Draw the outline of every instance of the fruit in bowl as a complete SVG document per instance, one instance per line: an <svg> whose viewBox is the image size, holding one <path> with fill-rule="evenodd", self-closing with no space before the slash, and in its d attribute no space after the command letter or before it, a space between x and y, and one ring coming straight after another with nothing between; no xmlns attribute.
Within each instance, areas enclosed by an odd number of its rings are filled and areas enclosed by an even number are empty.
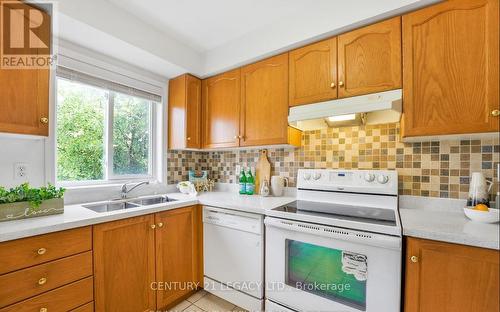
<svg viewBox="0 0 500 312"><path fill-rule="evenodd" d="M465 207L464 210L465 215L470 219L474 221L485 223L494 223L499 222L500 218L500 211L497 209L489 208L484 204L479 204L473 207Z"/></svg>

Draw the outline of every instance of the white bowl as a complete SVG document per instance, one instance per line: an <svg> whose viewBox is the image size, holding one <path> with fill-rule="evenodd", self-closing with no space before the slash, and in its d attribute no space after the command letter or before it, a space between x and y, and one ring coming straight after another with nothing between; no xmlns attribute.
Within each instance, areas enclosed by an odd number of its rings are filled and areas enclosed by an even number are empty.
<svg viewBox="0 0 500 312"><path fill-rule="evenodd" d="M484 223L495 223L500 221L500 211L497 209L491 208L487 211L474 210L473 207L465 207L464 210L465 215L470 219L474 221L476 221Z"/></svg>

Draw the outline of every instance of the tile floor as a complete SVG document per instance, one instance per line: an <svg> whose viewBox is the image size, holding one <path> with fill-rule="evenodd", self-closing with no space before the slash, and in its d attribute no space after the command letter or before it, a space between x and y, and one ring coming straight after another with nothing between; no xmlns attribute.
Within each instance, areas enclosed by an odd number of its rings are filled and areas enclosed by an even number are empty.
<svg viewBox="0 0 500 312"><path fill-rule="evenodd" d="M227 301L209 293L203 290L200 290L192 295L188 298L169 310L169 312L234 312L247 312L247 311Z"/></svg>

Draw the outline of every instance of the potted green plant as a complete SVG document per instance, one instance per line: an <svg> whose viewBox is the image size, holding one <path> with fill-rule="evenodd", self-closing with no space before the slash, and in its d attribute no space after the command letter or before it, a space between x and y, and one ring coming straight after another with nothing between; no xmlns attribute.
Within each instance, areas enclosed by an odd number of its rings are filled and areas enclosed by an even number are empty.
<svg viewBox="0 0 500 312"><path fill-rule="evenodd" d="M47 187L31 188L28 183L24 183L8 190L0 186L0 221L8 221L63 213L64 211L64 202L63 197L65 189L61 188L57 188L49 183Z"/></svg>

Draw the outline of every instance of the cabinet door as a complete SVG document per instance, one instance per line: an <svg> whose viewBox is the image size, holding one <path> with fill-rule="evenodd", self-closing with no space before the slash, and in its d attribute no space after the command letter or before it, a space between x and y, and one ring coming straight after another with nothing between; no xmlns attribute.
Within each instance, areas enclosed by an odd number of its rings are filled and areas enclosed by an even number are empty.
<svg viewBox="0 0 500 312"><path fill-rule="evenodd" d="M292 106L324 101L337 98L337 38L335 37L300 48L289 52L289 105Z"/></svg>
<svg viewBox="0 0 500 312"><path fill-rule="evenodd" d="M156 275L158 280L165 283L165 289L159 290L157 294L157 305L158 309L163 309L182 297L202 286L199 271L199 261L200 259L199 240L201 221L198 217L199 213L197 205L158 213L155 216L157 228L156 235L156 244L157 260Z"/></svg>
<svg viewBox="0 0 500 312"><path fill-rule="evenodd" d="M186 106L186 101L187 97L186 90L186 75L183 75L169 80L168 109L168 127L169 149L182 149L186 147L186 121L187 117Z"/></svg>
<svg viewBox="0 0 500 312"><path fill-rule="evenodd" d="M283 54L243 67L241 71L241 120L240 125L242 129L242 137L240 142L240 146L245 146L275 144L287 144L287 138L288 93L288 54Z"/></svg>
<svg viewBox="0 0 500 312"><path fill-rule="evenodd" d="M338 48L339 86L338 93L339 97L347 97L384 91L401 88L401 73L402 69L401 60L401 26L400 17L396 17L391 19L355 30L338 36Z"/></svg>
<svg viewBox="0 0 500 312"><path fill-rule="evenodd" d="M499 120L494 111L499 109L499 0L454 0L441 3L403 16L403 73L404 121L402 129L403 136L416 136L490 132L499 130Z"/></svg>
<svg viewBox="0 0 500 312"><path fill-rule="evenodd" d="M407 238L406 265L405 312L431 311L454 312L492 312L499 311L499 254L498 250L492 250L420 239Z"/></svg>
<svg viewBox="0 0 500 312"><path fill-rule="evenodd" d="M201 80L191 75L187 75L186 80L186 92L187 96L186 101L187 114L186 129L186 144L187 148L201 148Z"/></svg>
<svg viewBox="0 0 500 312"><path fill-rule="evenodd" d="M169 132L169 149L197 148L201 148L201 80L188 74L169 80L169 116L168 120Z"/></svg>
<svg viewBox="0 0 500 312"><path fill-rule="evenodd" d="M239 146L239 124L240 102L240 68L207 79L202 81L203 117L203 144L204 148L233 147Z"/></svg>
<svg viewBox="0 0 500 312"><path fill-rule="evenodd" d="M155 231L152 227L154 223L154 214L131 218L95 225L93 229L93 242L95 310L99 312L126 311L152 311L156 309L156 294L151 287L151 283L155 281Z"/></svg>
<svg viewBox="0 0 500 312"><path fill-rule="evenodd" d="M0 69L0 132L48 136L49 90L49 69ZM50 20L50 16L42 10L40 10L44 20ZM16 6L24 5L16 2ZM34 7L24 4L31 9Z"/></svg>

